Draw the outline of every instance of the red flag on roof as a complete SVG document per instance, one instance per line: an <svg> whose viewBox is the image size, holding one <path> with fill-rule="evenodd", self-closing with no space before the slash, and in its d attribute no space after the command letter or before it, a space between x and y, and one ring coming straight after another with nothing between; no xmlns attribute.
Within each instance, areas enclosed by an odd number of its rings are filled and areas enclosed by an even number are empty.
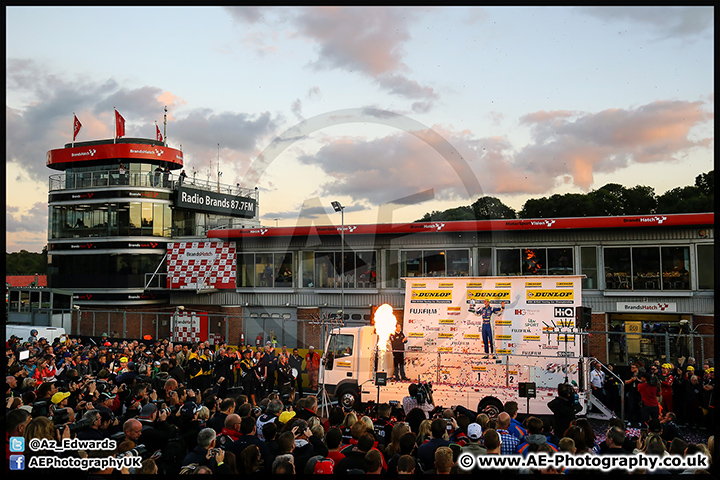
<svg viewBox="0 0 720 480"><path fill-rule="evenodd" d="M158 126L157 127L157 123L156 126L156 137L158 142L162 142L163 141L163 137Z"/></svg>
<svg viewBox="0 0 720 480"><path fill-rule="evenodd" d="M125 133L125 119L115 109L116 132L116 138L124 137Z"/></svg>
<svg viewBox="0 0 720 480"><path fill-rule="evenodd" d="M74 142L82 126L82 125L76 116L74 114L74 124L73 128L74 132L73 137L73 142Z"/></svg>

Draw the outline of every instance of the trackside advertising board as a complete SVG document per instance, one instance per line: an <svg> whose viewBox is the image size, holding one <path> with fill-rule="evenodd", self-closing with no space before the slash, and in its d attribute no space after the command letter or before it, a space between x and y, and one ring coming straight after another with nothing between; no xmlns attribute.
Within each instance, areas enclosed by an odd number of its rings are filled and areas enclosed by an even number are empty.
<svg viewBox="0 0 720 480"><path fill-rule="evenodd" d="M406 372L410 378L460 386L511 386L519 382L536 382L538 388L555 388L564 381L566 369L571 379L577 379L578 359L581 353L581 340L575 329L575 309L581 305L581 276L529 276L525 277L442 277L405 278L406 286L403 330L409 339L406 345ZM486 359L482 333L483 317L469 310L481 311L486 299L494 310L491 319L495 353L502 362ZM437 372L436 378L427 375L428 372ZM505 301L504 311L499 309Z"/></svg>

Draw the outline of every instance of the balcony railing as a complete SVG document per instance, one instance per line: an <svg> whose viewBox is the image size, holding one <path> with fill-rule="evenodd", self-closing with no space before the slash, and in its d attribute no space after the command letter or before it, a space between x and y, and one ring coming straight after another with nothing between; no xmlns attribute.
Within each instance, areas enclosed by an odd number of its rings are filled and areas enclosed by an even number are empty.
<svg viewBox="0 0 720 480"><path fill-rule="evenodd" d="M53 191L77 189L131 186L135 187L160 188L175 190L182 184L196 189L246 197L255 197L255 189L243 188L238 185L234 186L206 180L194 179L187 177L182 180L178 174L157 174L153 172L128 172L121 174L116 170L56 174L49 177L49 191Z"/></svg>

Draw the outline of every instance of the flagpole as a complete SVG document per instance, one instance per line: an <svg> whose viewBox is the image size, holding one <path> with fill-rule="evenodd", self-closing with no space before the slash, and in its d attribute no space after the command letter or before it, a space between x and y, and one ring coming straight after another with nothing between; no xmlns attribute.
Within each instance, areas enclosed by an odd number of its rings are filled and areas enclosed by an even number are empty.
<svg viewBox="0 0 720 480"><path fill-rule="evenodd" d="M113 143L115 144L116 143L117 135L117 116L116 107L114 107L114 118L115 130L114 139Z"/></svg>
<svg viewBox="0 0 720 480"><path fill-rule="evenodd" d="M74 111L73 114L73 120L72 124L73 132L72 136L73 140L72 139L71 147L74 147L75 135L75 120L76 116Z"/></svg>
<svg viewBox="0 0 720 480"><path fill-rule="evenodd" d="M163 141L165 146L167 146L167 106L165 106L164 109L164 132Z"/></svg>

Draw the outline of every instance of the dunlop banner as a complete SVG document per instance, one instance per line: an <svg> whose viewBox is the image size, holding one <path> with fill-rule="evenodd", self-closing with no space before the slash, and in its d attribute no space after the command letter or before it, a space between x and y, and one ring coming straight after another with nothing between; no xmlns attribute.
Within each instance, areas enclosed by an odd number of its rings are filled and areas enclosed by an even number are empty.
<svg viewBox="0 0 720 480"><path fill-rule="evenodd" d="M444 278L425 277L406 282L405 305L403 327L408 339L406 351L423 353L406 367L407 374L412 377L412 371L423 371L418 362L432 361L441 366L443 381L466 383L480 380L479 375L495 375L495 367L479 370L476 363L482 363L485 353L482 336L482 317L480 313L487 301L493 312L491 319L495 353L501 355L521 355L525 364L537 364L537 368L551 376L557 374L557 365L565 362L564 357L580 357L580 336L575 335L575 310L581 303L581 276L533 276L529 277L462 277ZM520 371L518 379L525 381L542 380L535 376L531 377L527 368Z"/></svg>

